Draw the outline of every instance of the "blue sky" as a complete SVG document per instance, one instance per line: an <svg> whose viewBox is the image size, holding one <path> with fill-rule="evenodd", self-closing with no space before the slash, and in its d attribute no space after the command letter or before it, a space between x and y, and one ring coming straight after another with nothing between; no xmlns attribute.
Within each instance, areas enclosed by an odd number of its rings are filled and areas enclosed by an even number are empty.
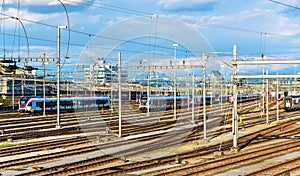
<svg viewBox="0 0 300 176"><path fill-rule="evenodd" d="M215 51L220 52L228 52L232 50L232 45L237 44L240 58L247 59L257 59L263 51L267 59L300 59L300 9L293 8L281 5L268 0L192 0L188 1L180 0L113 0L61 0L67 9L71 32L70 33L70 42L68 56L70 59L65 63L74 63L80 56L94 36L113 25L125 20L142 16L150 16L155 14L184 22L204 37ZM56 57L56 36L57 30L55 26L68 25L66 13L61 3L56 0L10 0L6 1L2 1L2 18L9 18L1 21L1 45L0 54L2 58L5 50L6 57L26 57L28 52L27 45L28 40L30 57L39 57L41 53L45 52L47 57ZM296 72L294 68L300 68L300 66L294 67L290 65L278 65L276 66L266 66L270 73L283 72L291 71ZM61 55L65 55L68 41L68 30L61 30ZM255 66L247 67L240 66L240 72L251 73L258 72L263 66ZM296 7L300 7L300 1L294 0L278 0L278 2L284 3ZM154 44L164 45L170 50L166 51L171 56L173 55L172 46L168 46L171 42L158 42ZM186 57L185 48L178 47L177 57L182 58ZM130 51L136 49L137 45L135 48L130 47L123 51L126 57L126 50L130 53ZM226 61L230 63L231 57L219 56ZM24 31L20 24L21 20L28 38L26 39ZM20 20L11 19L10 16L19 17ZM183 34L188 38L189 34Z"/></svg>

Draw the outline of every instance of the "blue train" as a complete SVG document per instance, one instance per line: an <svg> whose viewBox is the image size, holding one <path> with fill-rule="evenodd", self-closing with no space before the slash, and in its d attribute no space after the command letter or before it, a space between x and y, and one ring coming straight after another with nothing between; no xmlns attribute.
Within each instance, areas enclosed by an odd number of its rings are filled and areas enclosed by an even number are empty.
<svg viewBox="0 0 300 176"><path fill-rule="evenodd" d="M144 96L139 99L139 110L144 112L147 111L148 104L149 102L149 107L150 111L153 110L166 110L173 109L174 103L174 96L151 96L148 100L148 96ZM208 105L220 103L227 103L225 102L233 103L233 96L231 95L210 95L205 98L206 105ZM176 108L178 109L182 108L187 107L192 104L192 98L187 96L176 96ZM261 97L257 94L246 94L244 95L238 95L237 101L238 103L245 102L253 100L257 100ZM203 96L194 96L194 105L197 106L202 106L203 104Z"/></svg>
<svg viewBox="0 0 300 176"><path fill-rule="evenodd" d="M245 102L254 100L258 100L260 97L260 95L258 94L240 94L242 95L237 95L237 103ZM231 103L235 102L234 101L232 94L231 96L229 96L228 102Z"/></svg>
<svg viewBox="0 0 300 176"><path fill-rule="evenodd" d="M99 97L61 97L60 100L60 110L70 112L76 110L74 109L93 108L106 108L106 109L110 107L111 101L110 103L110 98L106 96L101 96ZM43 111L44 98L42 97L29 96L25 97L21 97L18 103L19 108L18 111L21 112L30 112L32 113L39 112ZM57 111L57 98L45 98L45 110L48 111Z"/></svg>

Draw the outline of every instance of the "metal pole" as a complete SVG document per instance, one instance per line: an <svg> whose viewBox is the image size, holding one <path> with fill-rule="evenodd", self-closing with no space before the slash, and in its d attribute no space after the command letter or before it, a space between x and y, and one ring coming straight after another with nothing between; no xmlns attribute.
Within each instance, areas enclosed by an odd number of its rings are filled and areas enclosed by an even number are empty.
<svg viewBox="0 0 300 176"><path fill-rule="evenodd" d="M279 86L278 79L277 77L276 91L276 120L279 121L279 99L278 101L279 97L278 94L279 92L278 87L279 89L278 84ZM278 76L278 73L277 74Z"/></svg>
<svg viewBox="0 0 300 176"><path fill-rule="evenodd" d="M210 100L210 106L212 109L213 101L213 89L212 85L213 87L212 81L211 79L210 84L211 93ZM213 73L211 76L213 77Z"/></svg>
<svg viewBox="0 0 300 176"><path fill-rule="evenodd" d="M69 85L70 83L68 81L67 86L67 96L71 95L70 94L69 89Z"/></svg>
<svg viewBox="0 0 300 176"><path fill-rule="evenodd" d="M13 73L12 87L12 108L14 111L14 105L15 97L14 93L15 95L14 91L15 87L15 69Z"/></svg>
<svg viewBox="0 0 300 176"><path fill-rule="evenodd" d="M44 52L42 56L43 58L43 116L47 115L46 114L45 112L46 110L46 100L45 85L45 75L46 77L45 68L45 54Z"/></svg>
<svg viewBox="0 0 300 176"><path fill-rule="evenodd" d="M264 109L265 103L264 105L265 101L265 93L264 80L264 67L263 69L263 73L262 84L263 82L262 89L263 89L262 96L262 101L263 99L262 104L262 114L266 113L265 112Z"/></svg>
<svg viewBox="0 0 300 176"><path fill-rule="evenodd" d="M268 93L269 89L268 91L269 87L269 81L267 77L266 82L266 123L269 124L269 106L268 108L269 102L269 98ZM268 75L268 70L266 70L266 75Z"/></svg>
<svg viewBox="0 0 300 176"><path fill-rule="evenodd" d="M190 88L189 85L189 73L187 70L187 78L188 76L187 81L187 90L186 88L187 94L187 101L188 111L190 108L190 102L189 89Z"/></svg>
<svg viewBox="0 0 300 176"><path fill-rule="evenodd" d="M223 92L223 75L221 78L221 95L220 99L221 107L221 112L223 116L223 94L222 96ZM221 68L222 70L222 66L221 64ZM222 74L222 71L221 72Z"/></svg>
<svg viewBox="0 0 300 176"><path fill-rule="evenodd" d="M118 102L118 106L119 122L119 133L118 137L121 137L122 135L122 130L121 132L122 128L122 94L121 90L122 92L121 83L122 79L121 78L121 52L119 52L118 55L118 97L119 95Z"/></svg>
<svg viewBox="0 0 300 176"><path fill-rule="evenodd" d="M111 78L111 83L110 81L111 87L110 97L111 99L111 112L113 112L113 98L114 100L113 93L113 82L115 79L116 78Z"/></svg>
<svg viewBox="0 0 300 176"><path fill-rule="evenodd" d="M24 80L25 78L26 79L23 75L23 79L21 81L22 95L23 98L24 96ZM26 84L26 80L25 80L25 84Z"/></svg>
<svg viewBox="0 0 300 176"><path fill-rule="evenodd" d="M147 85L147 103L146 101L147 105L147 117L151 116L150 115L150 103L149 99L150 101L151 91L150 93L151 89L150 91L151 81L151 77L150 62L150 58L148 62L149 68L148 76L147 80L148 78Z"/></svg>
<svg viewBox="0 0 300 176"><path fill-rule="evenodd" d="M176 71L174 68L174 94L173 92L174 96L174 101L173 99L174 103L174 108L173 106L174 114L174 119L178 118L176 116L177 107L176 98ZM174 66L176 62L176 47L180 46L178 45L180 44L173 44L174 50Z"/></svg>
<svg viewBox="0 0 300 176"><path fill-rule="evenodd" d="M237 71L237 63L236 65L237 57L237 45L233 45L233 63L232 61L233 69L233 95L234 103L232 117L232 123L233 141L233 148L237 149L238 132L237 112L237 77L236 79Z"/></svg>
<svg viewBox="0 0 300 176"><path fill-rule="evenodd" d="M192 120L194 125L195 123L194 108L194 99L195 87L195 83L194 78L195 80L194 76L194 72L193 71L192 80ZM189 105L189 102L188 103Z"/></svg>
<svg viewBox="0 0 300 176"><path fill-rule="evenodd" d="M57 121L56 128L61 128L60 121L60 29L63 28L67 28L67 26L58 26L57 29Z"/></svg>
<svg viewBox="0 0 300 176"><path fill-rule="evenodd" d="M94 73L94 64L91 64L90 67L90 77L89 81L90 93L91 98L93 95L93 87Z"/></svg>
<svg viewBox="0 0 300 176"><path fill-rule="evenodd" d="M202 65L203 69L202 72L203 70L202 76L202 80L203 96L203 137L205 141L207 137L206 134L206 127L207 129L206 124L206 85L205 81L206 77L205 78L206 73L205 64L205 56L203 52L202 54L202 59L203 59L202 63L203 61Z"/></svg>
<svg viewBox="0 0 300 176"><path fill-rule="evenodd" d="M34 95L36 96L37 95L36 82L36 77L34 77Z"/></svg>

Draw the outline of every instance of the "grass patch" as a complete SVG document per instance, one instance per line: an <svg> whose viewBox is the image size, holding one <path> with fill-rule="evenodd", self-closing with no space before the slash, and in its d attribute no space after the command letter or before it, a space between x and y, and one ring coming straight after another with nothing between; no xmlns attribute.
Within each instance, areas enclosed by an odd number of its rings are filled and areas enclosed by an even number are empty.
<svg viewBox="0 0 300 176"><path fill-rule="evenodd" d="M2 142L4 143L0 143L0 147L5 147L13 145L12 143L6 142Z"/></svg>

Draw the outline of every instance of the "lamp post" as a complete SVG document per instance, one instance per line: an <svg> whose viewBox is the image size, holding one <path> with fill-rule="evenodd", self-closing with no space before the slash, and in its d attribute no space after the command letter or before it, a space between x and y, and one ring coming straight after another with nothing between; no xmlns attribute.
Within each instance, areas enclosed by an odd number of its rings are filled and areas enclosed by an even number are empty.
<svg viewBox="0 0 300 176"><path fill-rule="evenodd" d="M121 64L121 54L119 51L118 56L118 107L119 123L119 132L118 137L122 137L122 91L121 93L122 89L121 84L122 79Z"/></svg>
<svg viewBox="0 0 300 176"><path fill-rule="evenodd" d="M174 96L174 108L173 106L174 114L174 119L176 119L176 109L177 111L176 105L177 107L176 100L176 71L174 68L174 94L173 92ZM173 43L174 51L174 65L176 62L176 48L180 45L176 43L174 45Z"/></svg>
<svg viewBox="0 0 300 176"><path fill-rule="evenodd" d="M237 107L237 96L238 92L237 87L237 63L236 65L237 57L237 45L233 45L233 58L232 62L233 68L232 83L233 81L233 98L234 100L232 112L232 124L233 142L233 149L237 149L238 131Z"/></svg>
<svg viewBox="0 0 300 176"><path fill-rule="evenodd" d="M58 26L57 29L57 121L56 128L61 128L60 121L60 29L65 29L68 27L66 26Z"/></svg>

